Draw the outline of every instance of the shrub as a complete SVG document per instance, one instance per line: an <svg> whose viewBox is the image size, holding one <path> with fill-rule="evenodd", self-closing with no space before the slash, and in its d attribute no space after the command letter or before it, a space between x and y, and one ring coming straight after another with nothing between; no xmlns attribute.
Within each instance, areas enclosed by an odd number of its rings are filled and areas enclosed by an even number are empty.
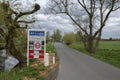
<svg viewBox="0 0 120 80"><path fill-rule="evenodd" d="M73 43L73 41L74 43L76 39L74 34L72 33L66 33L65 35L64 33L63 40L66 45L69 45Z"/></svg>

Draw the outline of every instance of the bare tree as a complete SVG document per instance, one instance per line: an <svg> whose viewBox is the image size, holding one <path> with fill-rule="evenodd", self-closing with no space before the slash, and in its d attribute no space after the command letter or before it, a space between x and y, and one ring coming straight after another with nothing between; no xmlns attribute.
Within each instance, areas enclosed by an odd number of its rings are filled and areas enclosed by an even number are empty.
<svg viewBox="0 0 120 80"><path fill-rule="evenodd" d="M17 50L17 49L14 42L15 38L16 37L17 37L16 29L24 28L20 26L20 23L31 23L36 21L34 20L28 20L30 21L22 19L21 18L21 17L29 15L34 13L40 9L40 6L37 4L34 5L33 10L31 7L31 10L27 11L21 11L20 9L20 12L16 10L15 10L12 8L17 6L15 6L11 7L10 4L10 0L9 2L3 1L2 4L2 8L4 9L5 17L4 15L5 27L7 28L6 31L6 38L5 36L6 43L5 48L7 51L7 53L12 55L20 61L20 62L25 61L25 57L21 54L19 50ZM15 3L17 0L14 0ZM26 28L28 27L26 26L25 26ZM18 7L17 9L19 9Z"/></svg>
<svg viewBox="0 0 120 80"><path fill-rule="evenodd" d="M72 20L74 24L78 26L82 32L82 33L84 37L84 46L86 50L90 53L95 53L98 47L102 32L102 30L105 26L106 22L108 19L111 13L119 9L120 8L119 4L120 0L75 0L77 1L73 0L49 0L49 4L48 2L47 7L50 10L47 10L51 13L60 14L62 13L67 15Z"/></svg>

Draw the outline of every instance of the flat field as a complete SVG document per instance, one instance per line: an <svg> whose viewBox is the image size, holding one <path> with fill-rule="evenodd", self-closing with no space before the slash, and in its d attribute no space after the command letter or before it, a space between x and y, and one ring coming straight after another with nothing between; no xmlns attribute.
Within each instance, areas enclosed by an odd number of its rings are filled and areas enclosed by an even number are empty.
<svg viewBox="0 0 120 80"><path fill-rule="evenodd" d="M120 41L101 41L99 47L99 49L109 49L120 50Z"/></svg>

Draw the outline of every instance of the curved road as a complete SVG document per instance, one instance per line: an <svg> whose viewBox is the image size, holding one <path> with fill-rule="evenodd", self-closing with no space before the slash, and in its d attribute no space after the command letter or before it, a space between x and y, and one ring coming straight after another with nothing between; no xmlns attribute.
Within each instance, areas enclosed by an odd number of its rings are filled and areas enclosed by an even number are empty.
<svg viewBox="0 0 120 80"><path fill-rule="evenodd" d="M56 43L55 46L58 53L58 55L60 59L60 68L58 76L58 79L56 80L120 80L120 69L114 67L108 64L98 60L87 55L81 53L73 49L69 48L66 46L60 43Z"/></svg>

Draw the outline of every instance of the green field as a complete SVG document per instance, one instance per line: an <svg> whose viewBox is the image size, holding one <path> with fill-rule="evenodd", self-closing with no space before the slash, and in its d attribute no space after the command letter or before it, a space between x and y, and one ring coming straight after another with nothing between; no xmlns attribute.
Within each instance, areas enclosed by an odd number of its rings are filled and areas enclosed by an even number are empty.
<svg viewBox="0 0 120 80"><path fill-rule="evenodd" d="M100 44L99 49L107 49L120 50L120 41L101 41Z"/></svg>
<svg viewBox="0 0 120 80"><path fill-rule="evenodd" d="M92 55L92 56L101 60L108 63L120 68L120 41L101 41L99 45L99 47L95 55ZM72 43L74 44L70 45L70 47L85 53L87 53L84 48L83 44L81 43Z"/></svg>

